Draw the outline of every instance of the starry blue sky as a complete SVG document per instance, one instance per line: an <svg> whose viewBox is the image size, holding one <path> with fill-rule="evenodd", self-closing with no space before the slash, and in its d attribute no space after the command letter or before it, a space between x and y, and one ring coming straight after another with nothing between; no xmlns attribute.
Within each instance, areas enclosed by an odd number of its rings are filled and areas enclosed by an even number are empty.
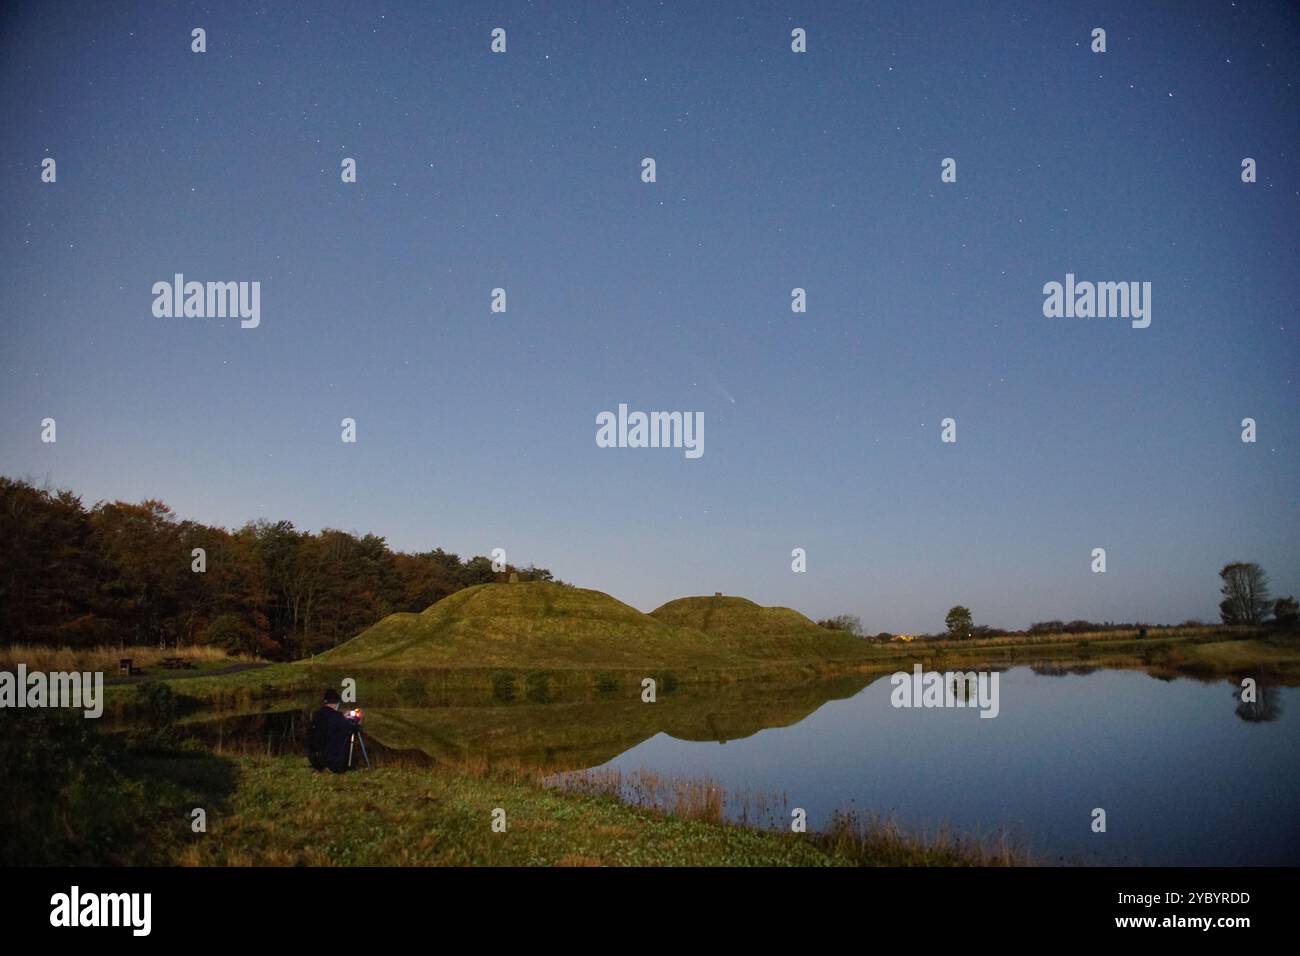
<svg viewBox="0 0 1300 956"><path fill-rule="evenodd" d="M1261 561L1279 594L1300 592L1297 250L1300 237L1300 17L1291 3L783 3L9 3L0 15L0 206L0 471L102 499L162 497L182 516L232 526L260 516L384 535L396 549L486 553L493 547L648 610L673 597L719 590L820 615L855 613L871 631L939 630L949 605L967 603L978 622L1013 627L1049 617L1165 621L1216 617L1218 567L1232 559ZM1082 279L1152 282L1152 324L1043 318L1041 286L1070 272ZM595 447L595 414L624 402L634 409L703 411L706 454ZM261 281L262 323L153 317L151 285L179 271L189 279ZM490 289L507 289L507 314L489 313ZM789 52L794 26L808 29L808 54ZM341 158L358 160L358 184L340 182ZM340 442L341 418L358 420L358 444ZM939 442L940 419L957 419L957 444ZM1107 548L1108 573L1090 573L1092 548ZM58 183L39 182L43 157L58 160ZM789 311L794 286L808 289L808 313ZM45 416L58 420L58 444L39 442ZM488 52L495 26L507 29L508 53ZM1258 160L1258 183L1240 183L1244 156ZM807 549L808 573L791 573L791 548ZM940 161L957 159L958 183L940 183ZM189 51L194 26L207 29L208 53ZM1258 420L1259 442L1240 442L1245 416ZM658 183L640 182L644 156L656 158ZM1095 26L1107 29L1107 53L1088 50Z"/></svg>

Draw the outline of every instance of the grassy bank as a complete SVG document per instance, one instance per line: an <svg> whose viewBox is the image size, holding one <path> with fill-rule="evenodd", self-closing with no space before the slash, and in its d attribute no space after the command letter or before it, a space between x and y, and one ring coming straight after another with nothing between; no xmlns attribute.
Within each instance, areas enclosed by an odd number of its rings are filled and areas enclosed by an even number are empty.
<svg viewBox="0 0 1300 956"><path fill-rule="evenodd" d="M794 834L723 823L721 790L709 782L675 781L665 789L678 798L637 806L620 799L608 788L608 777L569 775L564 786L548 785L538 770L479 770L386 750L376 757L376 769L340 775L310 771L303 757L218 753L174 733L163 716L129 738L100 732L93 723L58 712L24 712L0 742L6 773L0 780L8 825L0 826L0 865L465 865L488 866L640 865L998 865L1020 858L947 835L921 840L879 822L839 816L824 833ZM195 833L192 825L196 807L205 811L206 831ZM494 812L504 810L505 832L493 830Z"/></svg>
<svg viewBox="0 0 1300 956"><path fill-rule="evenodd" d="M1209 679L1250 677L1282 684L1300 683L1300 641L1293 637L1286 638L1262 636L1224 641L1210 637L1150 639L1138 641L1102 641L1008 647L990 651L949 651L925 660L926 665L938 669L1010 666L1016 664L1080 664L1098 668L1137 668L1159 676L1184 676Z"/></svg>
<svg viewBox="0 0 1300 956"><path fill-rule="evenodd" d="M1300 640L1293 636L1236 633L1198 629L1189 635L1173 631L1140 639L1105 635L1035 640L1027 642L933 642L905 645L858 643L857 655L805 660L735 658L731 663L712 661L707 665L674 658L669 664L652 658L638 667L588 654L581 664L542 667L527 659L485 668L466 658L460 666L422 667L412 664L332 663L322 658L207 676L194 676L194 672L156 671L145 679L169 680L196 707L233 711L266 701L311 695L348 677L357 681L360 699L373 704L437 706L464 694L486 695L505 703L527 701L534 703L638 695L643 677L654 677L661 696L680 687L703 688L752 683L786 686L856 674L871 675L921 664L928 669L992 669L1018 665L1079 663L1097 667L1140 668L1163 674L1214 677L1252 676L1289 684L1300 681ZM105 689L108 712L119 715L135 711L141 687L122 684Z"/></svg>
<svg viewBox="0 0 1300 956"><path fill-rule="evenodd" d="M236 758L237 783L224 812L210 820L209 833L181 840L172 853L173 862L188 865L386 865L566 866L571 865L697 866L966 865L1006 863L1009 859L945 837L927 843L912 839L890 826L843 817L824 834L782 834L722 823L716 819L629 805L609 794L556 790L522 776L486 775L448 769L394 766L337 777L309 772L300 758ZM492 831L493 810L505 810L506 832Z"/></svg>
<svg viewBox="0 0 1300 956"><path fill-rule="evenodd" d="M1211 674L1230 673L1235 675L1292 679L1300 677L1300 640L1295 636L1274 635L1244 640L1213 640L1190 643L1170 650L1168 662L1187 672Z"/></svg>

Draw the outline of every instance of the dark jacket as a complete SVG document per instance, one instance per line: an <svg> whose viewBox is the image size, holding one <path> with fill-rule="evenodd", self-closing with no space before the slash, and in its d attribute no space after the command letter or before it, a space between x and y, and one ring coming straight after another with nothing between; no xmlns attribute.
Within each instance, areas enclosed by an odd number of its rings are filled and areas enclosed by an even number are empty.
<svg viewBox="0 0 1300 956"><path fill-rule="evenodd" d="M315 769L328 769L338 774L347 770L349 741L358 724L335 709L324 705L312 718L307 734L306 747L309 761Z"/></svg>

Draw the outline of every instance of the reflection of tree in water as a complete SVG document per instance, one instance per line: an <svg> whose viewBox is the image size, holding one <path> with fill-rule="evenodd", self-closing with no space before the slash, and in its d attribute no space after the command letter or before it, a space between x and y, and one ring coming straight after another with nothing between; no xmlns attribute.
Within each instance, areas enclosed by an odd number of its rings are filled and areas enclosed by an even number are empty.
<svg viewBox="0 0 1300 956"><path fill-rule="evenodd" d="M1256 700L1252 702L1241 701L1242 692L1240 688L1234 691L1234 699L1238 701L1234 712L1241 720L1249 722L1268 722L1277 720L1282 714L1282 703L1280 690L1276 687L1260 685L1256 688Z"/></svg>
<svg viewBox="0 0 1300 956"><path fill-rule="evenodd" d="M1071 675L1078 675L1082 676L1090 674L1102 669L1096 666L1088 665L1055 665L1045 664L1031 666L1032 672L1040 676L1059 677Z"/></svg>
<svg viewBox="0 0 1300 956"><path fill-rule="evenodd" d="M968 702L973 698L977 698L977 676L975 672L954 672L952 676L950 687L952 697L955 701Z"/></svg>

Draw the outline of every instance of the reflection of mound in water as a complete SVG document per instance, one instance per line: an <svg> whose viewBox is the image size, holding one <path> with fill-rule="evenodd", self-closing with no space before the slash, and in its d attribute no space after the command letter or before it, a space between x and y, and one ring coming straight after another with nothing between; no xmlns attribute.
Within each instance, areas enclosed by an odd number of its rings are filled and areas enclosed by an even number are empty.
<svg viewBox="0 0 1300 956"><path fill-rule="evenodd" d="M500 687L458 691L448 696L426 695L432 706L370 706L366 715L366 742L374 765L448 763L459 766L509 765L558 771L596 766L661 733L683 740L724 742L748 737L764 729L795 725L828 701L851 698L872 679L864 675L794 685L740 684L701 688L684 685L650 705L642 702L638 686L591 683L587 693L552 694L539 676L512 684L518 691L507 704L500 701ZM233 714L182 724L182 736L193 737L218 752L298 756L314 705L298 705L270 712Z"/></svg>
<svg viewBox="0 0 1300 956"><path fill-rule="evenodd" d="M441 707L375 707L369 711L367 721L368 741L380 741L389 749L406 752L418 750L439 761L462 765L497 763L554 770L583 768L601 764L661 733L683 740L720 742L748 737L762 729L795 725L828 701L851 697L869 681L864 675L832 681L785 686L764 684L703 688L684 686L653 704L642 703L638 688L627 688L614 700L594 690L581 699L571 695L546 703L533 703L521 694L512 704L499 704L491 692L484 691L476 701L463 699Z"/></svg>

